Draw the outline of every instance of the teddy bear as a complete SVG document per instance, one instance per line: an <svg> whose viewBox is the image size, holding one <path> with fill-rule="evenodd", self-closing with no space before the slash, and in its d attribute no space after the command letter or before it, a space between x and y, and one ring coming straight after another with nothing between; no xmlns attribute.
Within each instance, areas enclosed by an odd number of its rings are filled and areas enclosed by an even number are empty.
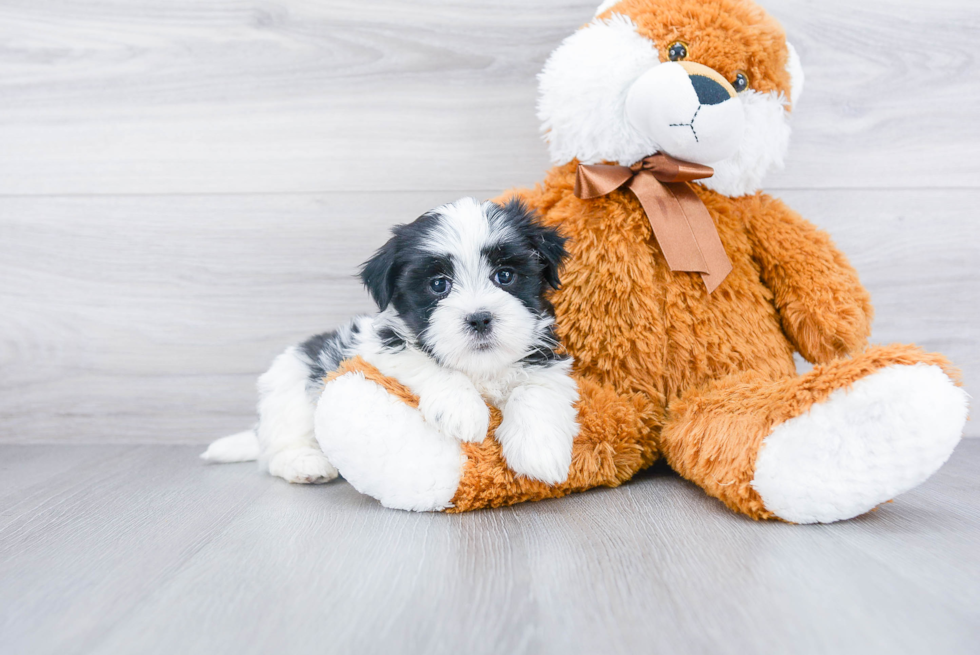
<svg viewBox="0 0 980 655"><path fill-rule="evenodd" d="M553 166L535 187L507 192L499 200L519 198L568 238L569 258L553 298L561 342L574 359L580 398L577 408L580 428L567 481L552 486L511 473L492 434L500 415L493 407L489 433L483 444L460 443L438 433L421 418L413 392L359 360L349 361L329 377L316 411L316 434L323 451L352 485L392 508L457 512L555 497L600 486L617 486L662 457L672 469L733 510L752 518L802 523L832 522L860 515L925 481L946 461L962 436L969 400L948 360L910 345L868 346L873 306L853 267L827 236L779 200L760 191L765 174L781 165L790 139L789 118L805 82L798 57L778 22L749 0L612 0L602 3L593 19L561 43L539 74L539 113ZM815 366L797 375L794 352Z"/></svg>

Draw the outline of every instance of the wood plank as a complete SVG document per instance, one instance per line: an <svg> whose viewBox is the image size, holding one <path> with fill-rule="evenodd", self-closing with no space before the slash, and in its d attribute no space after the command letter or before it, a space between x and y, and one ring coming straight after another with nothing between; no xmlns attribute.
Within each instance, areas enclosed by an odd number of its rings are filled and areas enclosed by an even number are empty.
<svg viewBox="0 0 980 655"><path fill-rule="evenodd" d="M548 163L534 111L536 74L553 47L592 16L597 0L502 1L480 6L456 0L377 0L369 4L338 0L315 3L287 0L259 6L242 0L70 2L66 0L9 0L0 9L0 194L90 194L203 193L500 188L531 183L540 178ZM920 188L976 186L979 173L980 126L972 117L980 99L980 71L974 49L980 30L973 4L965 0L870 0L857 6L847 0L770 0L764 4L783 22L800 51L808 73L807 91L794 119L797 137L786 170L770 179L769 188Z"/></svg>
<svg viewBox="0 0 980 655"><path fill-rule="evenodd" d="M333 327L354 313L371 311L371 303L352 274L384 239L389 224L410 220L423 211L456 196L445 191L383 194L334 194L327 196L240 196L7 198L0 200L0 366L0 443L198 443L245 427L253 421L254 380L279 351L310 334ZM877 307L874 341L914 342L946 354L964 370L967 389L980 396L980 246L971 224L980 191L794 191L781 194L789 204L832 233L860 271ZM980 434L976 422L968 424L969 435Z"/></svg>
<svg viewBox="0 0 980 655"><path fill-rule="evenodd" d="M826 526L798 526L740 518L667 470L658 467L620 488L465 515L415 514L384 509L341 481L318 487L294 486L256 474L250 465L209 466L196 462L194 447L140 447L121 460L94 466L88 479L57 478L35 511L0 531L0 651L37 653L204 653L329 652L476 653L826 653L911 652L973 653L980 628L976 591L980 586L975 546L980 538L980 481L958 479L956 469L975 471L980 461L980 440L962 444L948 467L924 486L857 520ZM43 460L20 456L24 469L42 474ZM0 460L13 450L38 448L1 446Z"/></svg>
<svg viewBox="0 0 980 655"><path fill-rule="evenodd" d="M15 516L14 505L25 504L25 499L41 494L50 494L51 480L66 477L77 480L80 474L79 469L88 469L108 459L124 455L134 447L128 446L91 446L83 448L67 447L63 445L44 445L33 447L14 447L4 449L0 465L0 526L4 525ZM34 506L28 505L28 511L34 511Z"/></svg>
<svg viewBox="0 0 980 655"><path fill-rule="evenodd" d="M19 498L4 498L0 543L0 653L84 653L107 629L130 613L135 603L176 571L248 504L269 490L271 479L257 475L253 466L202 468L192 449L155 446L124 449L88 446L61 449L80 459L79 466L64 475L47 477L51 448L40 447L44 457L22 459L20 467L45 484L26 484ZM92 462L91 450L103 456Z"/></svg>

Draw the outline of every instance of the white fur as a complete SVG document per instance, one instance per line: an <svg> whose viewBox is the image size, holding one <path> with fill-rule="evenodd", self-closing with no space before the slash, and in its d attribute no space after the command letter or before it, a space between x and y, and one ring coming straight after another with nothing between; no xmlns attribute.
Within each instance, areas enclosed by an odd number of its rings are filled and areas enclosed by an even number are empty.
<svg viewBox="0 0 980 655"><path fill-rule="evenodd" d="M440 212L444 218L432 239L429 249L435 253L452 253L456 264L453 285L446 299L440 302L432 315L428 334L436 356L444 365L473 376L493 376L524 357L551 320L539 320L514 296L492 283L493 271L480 251L495 245L506 236L502 228L492 229L484 217L489 208L468 197L442 208ZM483 351L475 351L464 318L477 311L489 311L494 315L493 346Z"/></svg>
<svg viewBox="0 0 980 655"><path fill-rule="evenodd" d="M464 458L457 441L435 429L423 419L422 415L358 373L347 373L326 386L317 405L315 417L316 433L323 452L343 471L344 478L360 492L376 498L386 507L413 511L434 511L450 507L458 485Z"/></svg>
<svg viewBox="0 0 980 655"><path fill-rule="evenodd" d="M727 196L734 197L753 193L762 188L765 175L783 166L785 153L788 149L791 132L782 94L774 93L765 94L749 90L738 95L745 109L745 121L741 145L735 155L719 162L711 163L715 171L713 177L696 181L705 187Z"/></svg>
<svg viewBox="0 0 980 655"><path fill-rule="evenodd" d="M390 356L381 356L372 361L382 372L401 381L420 397L420 411L428 422L463 441L483 442L488 428L489 414L484 398L502 410L503 421L494 435L502 447L508 466L517 473L552 484L566 481L571 460L572 443L579 430L574 406L578 399L577 386L571 376L571 360L558 361L547 366L531 367L513 364L489 374L466 376L425 362L391 361Z"/></svg>
<svg viewBox="0 0 980 655"><path fill-rule="evenodd" d="M711 165L734 155L742 142L745 120L743 103L736 97L715 105L705 105L700 102L687 70L677 62L666 62L652 68L639 77L630 87L625 108L625 119L639 132L656 144L656 149L683 160L700 164ZM734 89L728 88L728 92L734 95Z"/></svg>
<svg viewBox="0 0 980 655"><path fill-rule="evenodd" d="M434 210L441 217L422 248L435 254L452 256L453 286L430 315L426 336L431 352L423 352L411 337L409 328L392 304L374 317L361 317L337 331L346 347L345 357L360 356L386 376L394 377L420 397L419 410L404 410L426 423L415 435L422 441L435 432L446 438L479 443L486 438L490 416L485 397L504 412L505 455L514 472L550 482L565 481L570 463L572 440L579 430L573 405L578 399L568 360L532 365L522 362L540 344L554 322L551 316L532 313L520 300L491 282L494 272L482 253L506 236L507 224L487 219L495 205L464 199ZM259 421L256 430L215 441L201 457L211 461L239 461L258 458L263 469L290 482L316 483L329 481L339 475L330 455L321 450L314 424L314 409L323 386L310 379L312 367L328 370L336 361L312 362L303 350L293 346L280 355L259 381ZM350 412L374 412L370 404L342 405L327 403L327 408L344 408L334 423L322 411L317 425L330 426L332 436L341 435L354 420ZM493 326L489 339L475 337L466 317L481 310L493 313ZM384 345L378 331L387 328L406 338L403 349L393 349Z"/></svg>
<svg viewBox="0 0 980 655"><path fill-rule="evenodd" d="M466 442L481 442L485 439L489 424L489 410L472 380L463 373L441 366L430 357L412 347L397 353L387 352L367 341L359 354L386 376L399 380L420 398L420 411L428 422L445 434Z"/></svg>
<svg viewBox="0 0 980 655"><path fill-rule="evenodd" d="M308 365L295 347L291 347L276 358L270 368L258 381L259 403L258 407L259 421L255 429L226 437L213 442L200 457L206 461L222 463L258 460L261 468L292 483L313 484L325 483L337 477L338 473L320 450L313 435L312 410L313 399L308 389Z"/></svg>
<svg viewBox="0 0 980 655"><path fill-rule="evenodd" d="M656 144L633 128L625 119L625 105L629 89L639 76L660 62L655 44L640 35L631 20L619 14L614 14L606 20L595 19L586 27L572 34L551 54L539 76L538 112L553 163L562 164L576 158L583 163L590 164L608 160L628 165L656 152Z"/></svg>
<svg viewBox="0 0 980 655"><path fill-rule="evenodd" d="M801 98L804 88L805 77L801 61L796 49L791 43L787 42L788 55L787 70L789 72L791 81L791 102L794 109Z"/></svg>
<svg viewBox="0 0 980 655"><path fill-rule="evenodd" d="M607 20L596 19L564 40L549 58L539 78L538 114L553 163L563 164L574 159L587 164L609 161L628 166L645 157L660 151L684 158L670 150L670 144L660 144L653 134L636 129L633 125L641 122L634 112L632 125L626 114L626 104L630 89L641 76L661 63L655 44L638 33L636 26L628 17L614 13ZM790 135L785 97L776 93L759 93L750 89L737 96L744 109L744 136L735 154L720 161L704 162L715 168L715 175L698 183L729 196L738 196L757 192L769 170L782 166ZM791 49L789 67L794 84L793 95L802 87L802 71ZM725 132L715 125L717 133Z"/></svg>
<svg viewBox="0 0 980 655"><path fill-rule="evenodd" d="M337 477L338 472L320 450L313 435L312 414L313 399L308 388L308 364L295 347L291 347L277 357L268 371L258 379L259 402L258 407L259 421L255 429L219 439L212 443L200 457L206 461L222 463L258 460L261 468L292 483L313 484L325 483Z"/></svg>
<svg viewBox="0 0 980 655"><path fill-rule="evenodd" d="M491 208L491 203L486 202L482 203L471 197L466 197L440 207L438 211L442 218L428 244L427 250L437 254L451 252L463 262L468 269L474 270L481 262L480 255L481 249L495 245L509 234L503 226L492 227L485 219L485 215Z"/></svg>
<svg viewBox="0 0 980 655"><path fill-rule="evenodd" d="M258 441L254 430L249 430L219 439L211 443L205 452L200 455L201 459L216 463L227 463L253 461L259 457L260 451Z"/></svg>
<svg viewBox="0 0 980 655"><path fill-rule="evenodd" d="M420 397L419 411L428 423L444 434L469 442L481 442L485 439L489 423L488 401L501 409L504 420L494 436L501 444L508 466L517 473L552 484L563 482L567 479L573 441L579 430L574 405L578 400L577 386L571 376L571 360L558 361L545 366L527 367L516 361L492 371L468 375L440 366L432 359L412 349L400 353L372 352L366 347L360 355L387 376L397 379Z"/></svg>
<svg viewBox="0 0 980 655"><path fill-rule="evenodd" d="M338 472L319 450L314 434L311 408L313 401L309 389L309 367L297 348L291 347L277 357L268 371L258 379L259 402L258 406L259 420L256 431L260 454L260 465L273 475L295 483L322 483L337 478Z"/></svg>
<svg viewBox="0 0 980 655"><path fill-rule="evenodd" d="M785 520L797 523L827 523L855 517L923 482L947 460L961 437L967 415L968 395L948 378L939 367L921 364L914 366L893 366L877 371L846 389L837 390L824 402L813 406L808 413L794 418L776 427L763 443L757 461L753 487L759 492L766 508Z"/></svg>
<svg viewBox="0 0 980 655"><path fill-rule="evenodd" d="M548 368L538 369L528 373L525 380L509 394L502 408L502 421L495 434L509 467L530 477L552 484L566 482L571 462L572 445L579 428L574 405L578 399L577 385L571 377L571 362L567 360Z"/></svg>

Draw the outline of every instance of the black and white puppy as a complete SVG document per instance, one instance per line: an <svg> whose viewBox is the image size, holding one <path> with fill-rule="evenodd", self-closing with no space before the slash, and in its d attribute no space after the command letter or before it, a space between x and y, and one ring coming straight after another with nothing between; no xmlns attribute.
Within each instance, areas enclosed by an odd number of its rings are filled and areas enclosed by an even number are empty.
<svg viewBox="0 0 980 655"><path fill-rule="evenodd" d="M522 203L515 201L502 205L465 198L426 213L412 223L395 227L392 238L362 267L361 277L380 309L377 315L357 317L336 331L316 336L282 353L258 382L260 419L255 429L213 442L201 458L219 462L259 459L271 474L296 483L326 482L338 473L318 447L314 434L314 411L326 375L347 359L357 355L417 393L423 418L442 432L463 441L481 442L488 431L489 412L484 399L502 410L502 421L495 434L509 467L519 474L553 484L566 481L571 460L572 441L578 432L574 403L579 399L568 356L558 353L553 309L545 294L559 286L559 273L566 255L565 240L556 230L543 226Z"/></svg>

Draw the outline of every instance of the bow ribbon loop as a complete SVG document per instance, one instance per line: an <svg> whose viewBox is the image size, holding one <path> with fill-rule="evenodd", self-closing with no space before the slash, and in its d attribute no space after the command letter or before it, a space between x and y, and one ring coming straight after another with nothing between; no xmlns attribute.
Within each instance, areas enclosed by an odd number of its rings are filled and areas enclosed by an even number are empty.
<svg viewBox="0 0 980 655"><path fill-rule="evenodd" d="M681 161L661 153L646 158L630 167L611 165L579 165L573 194L582 199L592 199L606 195L624 186L636 195L650 222L652 230L672 271L700 272L709 293L716 289L731 271L732 266L719 237L714 223L704 204L687 183L713 176L713 169L707 166Z"/></svg>

